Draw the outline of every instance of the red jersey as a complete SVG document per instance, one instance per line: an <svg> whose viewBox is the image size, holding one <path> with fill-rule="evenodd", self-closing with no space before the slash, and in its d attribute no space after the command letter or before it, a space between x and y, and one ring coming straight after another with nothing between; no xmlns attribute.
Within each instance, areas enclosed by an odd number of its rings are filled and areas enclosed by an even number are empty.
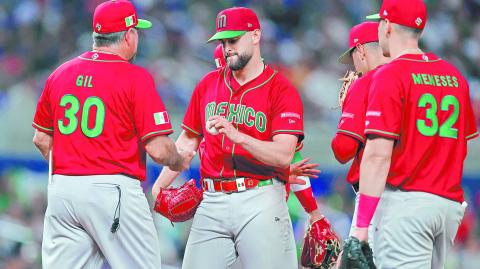
<svg viewBox="0 0 480 269"><path fill-rule="evenodd" d="M198 84L193 93L183 121L182 127L187 131L205 138L205 146L201 160L200 173L203 178L217 178L250 177L258 179L266 179L274 177L287 181L289 173L289 168L282 169L269 166L256 159L240 145L234 144L224 135L212 135L205 130L206 120L213 115L224 116L241 132L263 141L272 141L272 137L278 134L290 134L299 136L299 144L303 137L303 106L299 95L295 88L282 76L270 67L266 66L265 70L256 78L242 86L238 84L229 68L224 68L210 72Z"/></svg>
<svg viewBox="0 0 480 269"><path fill-rule="evenodd" d="M38 104L32 126L40 131L53 135L53 173L67 175L123 174L144 180L146 175L146 152L142 143L154 136L171 134L172 130L166 109L156 91L153 79L145 69L130 63L117 55L97 52L86 52L80 56L63 64L51 74L46 83Z"/></svg>
<svg viewBox="0 0 480 269"><path fill-rule="evenodd" d="M388 184L407 191L419 191L431 193L460 202L463 202L463 191L461 185L463 163L467 153L467 140L478 136L475 119L470 101L468 83L455 67L431 53L416 55L412 54L402 55L380 69L375 73L370 90L368 109L366 115L366 125L365 134L372 134L396 140L393 151L390 170L387 179Z"/></svg>
<svg viewBox="0 0 480 269"><path fill-rule="evenodd" d="M365 114L367 109L369 88L374 74L378 68L376 68L356 80L348 91L342 107L342 115L338 126L337 133L349 136L355 139L359 142L359 148L353 160L346 179L349 183L354 184L359 182L360 174L360 163L363 153L365 141L366 139L364 134L365 124Z"/></svg>

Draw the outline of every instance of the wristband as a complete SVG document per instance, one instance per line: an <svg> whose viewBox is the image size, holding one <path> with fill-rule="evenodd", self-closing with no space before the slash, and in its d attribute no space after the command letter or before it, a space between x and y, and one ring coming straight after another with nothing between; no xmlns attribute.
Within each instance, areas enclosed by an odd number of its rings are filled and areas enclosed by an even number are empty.
<svg viewBox="0 0 480 269"><path fill-rule="evenodd" d="M380 198L381 197L376 197L370 196L360 193L359 196L358 208L356 209L358 210L357 214L356 227L361 228L367 228L369 225L372 219L379 202Z"/></svg>

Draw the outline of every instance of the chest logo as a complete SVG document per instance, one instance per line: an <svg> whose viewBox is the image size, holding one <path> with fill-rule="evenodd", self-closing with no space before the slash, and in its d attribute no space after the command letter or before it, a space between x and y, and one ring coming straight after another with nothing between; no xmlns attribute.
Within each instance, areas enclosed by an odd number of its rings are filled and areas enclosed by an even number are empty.
<svg viewBox="0 0 480 269"><path fill-rule="evenodd" d="M214 115L225 116L229 122L234 123L238 125L243 125L247 127L255 127L256 130L262 133L265 132L267 124L267 118L265 113L261 111L255 111L254 108L239 104L230 104L227 102L221 102L217 104L216 102L211 102L206 105L205 110L205 120Z"/></svg>

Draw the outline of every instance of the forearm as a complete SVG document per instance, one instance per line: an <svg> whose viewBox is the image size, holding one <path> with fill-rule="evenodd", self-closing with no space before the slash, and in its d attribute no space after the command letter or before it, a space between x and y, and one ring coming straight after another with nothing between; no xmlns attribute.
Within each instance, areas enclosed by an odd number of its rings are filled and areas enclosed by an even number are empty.
<svg viewBox="0 0 480 269"><path fill-rule="evenodd" d="M179 176L181 172L171 170L169 167L165 166L160 173L152 188L152 193L155 198L161 188L166 188L171 185L174 180Z"/></svg>
<svg viewBox="0 0 480 269"><path fill-rule="evenodd" d="M168 167L164 166L152 188L152 193L155 198L161 188L165 188L171 185L175 178L179 176L181 172L177 171L174 171ZM184 131L183 131L175 143L176 147L181 151L196 151L198 148L200 142L200 138L192 135ZM193 158L193 155L190 159L186 160L189 164Z"/></svg>
<svg viewBox="0 0 480 269"><path fill-rule="evenodd" d="M388 174L390 166L390 156L386 155L379 155L372 152L371 148L366 148L361 162L360 169L360 187L359 192L371 196L379 197L383 192L385 187Z"/></svg>
<svg viewBox="0 0 480 269"><path fill-rule="evenodd" d="M49 157L49 151L51 150L53 139L51 135L35 130L34 139L33 137L33 142L37 148L40 152L43 158L48 161Z"/></svg>
<svg viewBox="0 0 480 269"><path fill-rule="evenodd" d="M359 199L357 211L357 227L359 229L354 235L361 240L366 240L368 234L367 229L372 219L384 190L389 170L394 141L389 139L381 138L376 138L372 139L368 139L360 168L360 182Z"/></svg>
<svg viewBox="0 0 480 269"><path fill-rule="evenodd" d="M145 147L147 152L152 159L157 163L166 166L170 167L174 170L179 170L183 160L181 155L179 154L175 145L173 141L169 137L165 136L158 136L151 139Z"/></svg>
<svg viewBox="0 0 480 269"><path fill-rule="evenodd" d="M267 165L275 167L284 168L288 168L292 161L295 149L295 145L292 147L286 147L282 142L278 141L262 141L254 138L244 133L240 133L241 139L240 145L251 154L258 160Z"/></svg>

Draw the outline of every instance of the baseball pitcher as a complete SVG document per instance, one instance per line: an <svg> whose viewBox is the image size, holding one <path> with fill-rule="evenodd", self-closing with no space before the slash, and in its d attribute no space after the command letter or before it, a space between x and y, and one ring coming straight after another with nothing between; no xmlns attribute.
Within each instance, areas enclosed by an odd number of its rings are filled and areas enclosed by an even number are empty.
<svg viewBox="0 0 480 269"><path fill-rule="evenodd" d="M184 130L175 144L181 149L196 150L201 140L205 138L205 147L201 160L200 170L204 190L203 199L195 214L186 249L182 268L229 268L239 257L244 268L297 268L297 261L291 221L287 210L285 186L296 147L303 140L303 106L297 91L283 76L262 61L260 50L261 30L257 16L250 8L236 7L222 10L216 18L216 33L209 41L220 40L224 48L227 66L209 73L200 81L194 91L182 125ZM155 183L153 191L154 196L173 181L178 174L165 167Z"/></svg>

